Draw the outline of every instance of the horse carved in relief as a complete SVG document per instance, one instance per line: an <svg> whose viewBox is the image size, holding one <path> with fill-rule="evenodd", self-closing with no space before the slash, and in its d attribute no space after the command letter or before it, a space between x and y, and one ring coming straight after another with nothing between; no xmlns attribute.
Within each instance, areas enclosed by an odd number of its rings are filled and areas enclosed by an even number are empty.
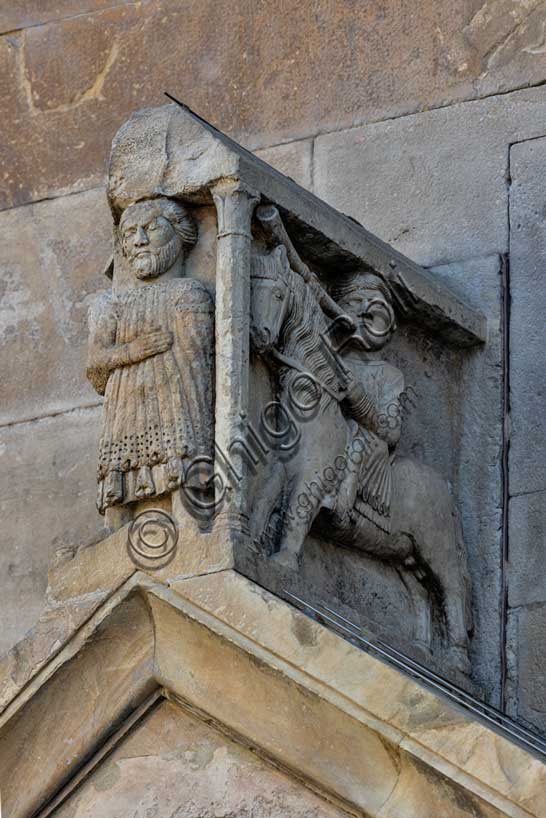
<svg viewBox="0 0 546 818"><path fill-rule="evenodd" d="M386 433L383 437L367 429L363 418L372 404L362 389L356 391L361 414L348 412L356 383L349 364L329 344L332 322L324 313L315 289L291 268L284 245L254 258L251 300L251 339L254 352L264 359L273 376L280 414L287 413L298 425L298 445L270 462L261 495L255 499L251 516L252 536L272 558L297 568L308 533L398 565L429 583L442 610L446 641L455 666L464 673L470 672L467 651L470 626L470 591L465 550L457 514L445 480L429 467L407 458L397 457ZM376 349L385 343L389 334L379 329ZM377 320L387 321L378 298Z"/></svg>

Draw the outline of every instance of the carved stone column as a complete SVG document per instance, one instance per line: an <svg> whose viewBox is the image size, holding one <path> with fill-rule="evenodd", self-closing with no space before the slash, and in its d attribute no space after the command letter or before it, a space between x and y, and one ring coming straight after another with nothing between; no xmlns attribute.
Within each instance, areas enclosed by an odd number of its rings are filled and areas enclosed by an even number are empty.
<svg viewBox="0 0 546 818"><path fill-rule="evenodd" d="M247 465L242 454L249 398L249 323L251 224L253 211L259 199L257 192L238 181L222 181L211 189L217 212L216 313L216 425L215 429L216 473L222 475L227 488L224 502L218 516L217 525L226 526L233 532L246 533L248 516L247 508L248 488Z"/></svg>

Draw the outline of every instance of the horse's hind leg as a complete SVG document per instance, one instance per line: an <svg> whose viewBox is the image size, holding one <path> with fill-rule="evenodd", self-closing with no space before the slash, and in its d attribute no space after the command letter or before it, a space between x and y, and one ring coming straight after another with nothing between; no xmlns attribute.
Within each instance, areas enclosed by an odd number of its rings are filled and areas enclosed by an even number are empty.
<svg viewBox="0 0 546 818"><path fill-rule="evenodd" d="M466 554L452 499L445 482L432 469L409 460L395 460L395 496L393 506L396 511L396 530L407 532L414 540L417 571L422 570L424 582L430 586L431 596L441 608L445 622L447 647L455 667L465 674L469 674L468 646L470 598L470 583L466 561Z"/></svg>

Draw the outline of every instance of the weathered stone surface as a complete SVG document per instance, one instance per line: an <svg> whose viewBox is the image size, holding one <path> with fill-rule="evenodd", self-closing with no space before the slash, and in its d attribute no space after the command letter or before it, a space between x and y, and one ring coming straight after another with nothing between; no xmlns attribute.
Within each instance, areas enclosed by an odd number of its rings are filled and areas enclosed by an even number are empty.
<svg viewBox="0 0 546 818"><path fill-rule="evenodd" d="M143 221L135 235L135 260L150 241L146 234L151 204L131 204L134 200L155 196L187 199L205 205L213 199L218 215L218 243L216 271L216 354L217 358L215 444L221 454L237 443L251 406L248 397L248 323L252 324L253 355L270 363L278 352L275 377L283 366L283 353L296 360L290 368L308 367L330 393L343 385L322 348L332 315L352 314L360 336L378 353L394 332L394 297L379 276L341 275L352 264L365 264L387 277L397 268L411 279L407 289L427 310L428 324L443 338L445 327L484 342L487 320L427 273L362 228L256 158L186 108L171 104L136 112L115 136L109 169L108 194L120 233L135 207ZM309 424L301 423L302 445L280 464L274 455L256 479L263 487L260 510L248 503L242 478L232 481L228 525L244 534L250 509L252 540L272 569L293 558L292 577L280 577L290 587L302 578L305 591L321 589L323 602L330 602L333 581L336 595L362 625L378 623L381 637L391 633L400 648L420 645L452 679L470 675L467 651L471 619L466 554L447 481L412 459L407 465L390 456L400 434L389 436L351 394L344 403L323 401ZM342 458L356 428L377 436L379 453L356 469L345 496L322 490L310 518L289 526L284 507L297 516L296 505L315 475L331 470L336 457ZM125 417L138 428L151 417L152 428L159 429L168 399L155 404L155 388L141 421L134 402L145 389L122 390L115 384L107 399L107 422L121 424L111 467L112 484L104 495L110 501L138 502L139 494L117 495L121 482L118 454L131 431L124 428ZM396 372L378 358L369 363L357 353L345 361L359 387L373 397L373 415L388 411L403 391L403 364ZM375 586L366 584L367 561L357 570L344 549L336 559L330 551L309 572L295 565L314 522L316 536L335 546L348 546L396 565L378 567ZM114 329L125 307L120 294L104 337L91 343L92 357L106 361L104 369L120 370L122 377L141 361L114 340ZM311 276L287 233L290 228L304 260L323 256L313 230L320 235L331 268L336 258L346 266L331 283L330 296L316 279L314 289L303 282ZM255 212L254 235L250 231L252 211L261 195L283 211L271 206L278 234L268 236L263 206ZM423 592L417 578L397 575L414 548L410 571L422 563L424 575L435 578ZM290 379L284 375L269 395L288 405ZM380 342L360 311L373 297ZM154 467L154 457L164 458L161 441L146 448L142 469ZM329 531L320 509L332 509L337 498L336 514L349 520L346 528L334 521ZM279 515L278 539L270 545L263 536L275 514ZM280 591L279 583L258 566L259 579L250 566L248 575ZM114 292L123 286L135 289L135 277L120 279L117 265L114 271ZM447 439L438 439L438 448L449 450L455 436L449 427ZM164 365L158 357L148 375L151 384ZM381 314L389 316L389 330L381 335ZM397 635L397 625L402 619L409 627ZM399 587L406 582L417 587L410 593ZM377 610L368 611L367 600L377 601ZM122 471L137 470L130 458ZM249 550L243 542L241 570ZM431 401L431 415L439 412L438 402ZM155 297L161 285L157 283L147 293ZM368 513L357 505L374 501ZM148 289L137 282L140 300ZM251 270L249 251L252 240L255 244ZM346 303L340 294L345 282ZM447 372L448 388L454 382ZM267 242L279 245L272 251Z"/></svg>
<svg viewBox="0 0 546 818"><path fill-rule="evenodd" d="M41 685L24 705L25 716L11 719L0 735L0 781L3 809L14 818L27 814L48 801L56 789L52 782L63 783L80 764L82 756L93 751L108 730L150 693L154 686L151 680L153 661L152 626L145 601L137 596L127 600L115 610L104 627L99 626L93 636L64 667L65 673L53 675L49 685ZM50 749L53 745L64 750L51 753ZM20 787L20 776L24 776L25 788ZM24 756L26 769L25 773L20 762Z"/></svg>
<svg viewBox="0 0 546 818"><path fill-rule="evenodd" d="M546 139L537 139L512 146L510 153L510 286L509 373L510 395L508 485L510 493L508 523L508 604L516 610L509 610L507 638L509 709L515 717L524 719L542 731L546 729L546 704L544 693L546 662L544 651L544 635L546 619L546 570L544 562L544 544L546 540L546 424L544 408L546 381L544 370L544 318L546 307L545 281L546 235L543 219L546 205L546 188L543 171L546 161Z"/></svg>
<svg viewBox="0 0 546 818"><path fill-rule="evenodd" d="M387 280L407 310L448 342L466 347L484 341L486 330L484 317L444 288L438 286L433 278L410 259L403 256L361 225L328 205L267 165L187 108L173 104L137 111L119 130L113 142L108 179L108 197L116 217L133 201L152 196L186 197L199 203L207 203L211 197L210 186L219 179L237 179L251 190L259 192L265 200L278 206L286 217L286 231L310 264L323 274L337 276L361 266L375 270Z"/></svg>
<svg viewBox="0 0 546 818"><path fill-rule="evenodd" d="M482 695L496 703L499 690L500 662L499 635L500 631L499 608L501 581L498 569L502 546L503 479L501 467L503 440L502 393L503 388L502 349L502 329L503 280L501 259L499 255L436 267L434 273L470 304L486 313L488 322L488 341L481 347L460 353L459 365L447 372L447 380L435 385L444 393L448 403L442 417L438 417L439 401L427 400L427 390L435 380L431 358L426 352L423 364L412 372L417 392L422 387L417 410L410 415L409 423L420 428L425 442L434 426L445 435L439 448L453 453L452 471L446 475L452 483L457 507L461 517L464 539L469 555L469 566L473 586L474 634L471 645L474 674ZM431 456L434 445L429 441L427 459ZM451 445L444 442L451 438Z"/></svg>
<svg viewBox="0 0 546 818"><path fill-rule="evenodd" d="M41 613L38 621L15 646L0 659L0 711L4 709L21 690L58 651L61 645L65 643L84 622L89 618L105 599L106 594L95 593L73 600L65 601L60 605L47 608Z"/></svg>
<svg viewBox="0 0 546 818"><path fill-rule="evenodd" d="M91 818L96 812L98 791L102 818L115 818L126 813L129 803L132 810L152 818L200 818L211 815L251 816L258 813L261 818L284 818L288 815L297 818L340 818L346 814L314 793L285 773L269 765L253 753L165 700L114 752L54 814L59 818Z"/></svg>
<svg viewBox="0 0 546 818"><path fill-rule="evenodd" d="M544 551L546 539L546 516L544 508L546 503L546 491L539 491L534 493L511 497L509 503L509 555L508 600L511 607L546 602L546 572L544 562Z"/></svg>
<svg viewBox="0 0 546 818"><path fill-rule="evenodd" d="M546 659L544 651L544 635L546 631L546 604L537 603L515 609L510 612L510 624L508 649L512 656L511 715L518 720L523 720L542 733L546 729L546 689L544 683L546 672Z"/></svg>
<svg viewBox="0 0 546 818"><path fill-rule="evenodd" d="M490 99L453 105L447 108L322 136L315 140L314 165L314 192L335 207L357 219L370 230L424 266L493 253L505 253L508 249L508 152L510 143L543 135L546 118L546 89L536 88Z"/></svg>
<svg viewBox="0 0 546 818"><path fill-rule="evenodd" d="M1 477L0 504L5 546L0 552L0 573L2 577L2 630L0 638L0 654L12 646L36 621L43 604L47 581L48 566L56 550L97 541L102 535L103 522L95 509L95 452L97 444L99 415L97 410L77 410L68 414L4 428L0 432L0 473Z"/></svg>
<svg viewBox="0 0 546 818"><path fill-rule="evenodd" d="M76 603L91 595L109 596L138 569L149 572L158 581L168 582L211 572L221 571L231 567L230 553L221 530L203 534L196 522L186 514L186 518L175 519L178 526L178 540L176 550L168 564L159 566L152 562L138 561L138 555L129 547L128 526L124 527L92 546L80 548L75 555L68 555L51 568L48 575L47 601L51 607L61 607L67 603ZM152 500L150 506L160 506L160 502Z"/></svg>
<svg viewBox="0 0 546 818"><path fill-rule="evenodd" d="M65 1L51 8L28 4L18 11L10 9L3 29L29 24L34 27L8 34L1 46L9 52L10 72L3 74L12 99L3 116L8 126L5 148L6 190L3 207L39 198L63 189L81 189L102 179L108 147L114 132L132 109L159 103L164 89L170 91L228 132L256 147L420 110L542 81L545 77L544 56L540 47L540 16L543 4L530 0L522 7L518 0L475 0L419 4L419 9L409 0L396 0L387 7L337 4L318 8L292 0L280 7L269 0L258 9L242 0L224 7L212 2L191 3L191 13L174 0L117 4L103 9L103 0L92 3L95 13L85 13L90 3ZM55 19L66 12L74 15L65 19ZM169 53L169 60L155 58Z"/></svg>
<svg viewBox="0 0 546 818"><path fill-rule="evenodd" d="M197 226L188 209L171 199L161 198L135 203L125 210L118 230L119 242L115 254L112 289L95 299L90 317L87 376L98 394L105 397L98 463L98 506L108 521L111 512L127 511L125 506L164 495L180 487L194 458L212 457L215 401L214 384L214 299L202 282L187 275L185 260L198 240Z"/></svg>
<svg viewBox="0 0 546 818"><path fill-rule="evenodd" d="M546 139L538 139L512 146L510 154L510 169L512 182L510 192L510 398L511 419L509 469L511 495L546 489L546 414L544 407L546 392L546 375L544 367L546 296L546 227L544 223L546 204L546 184L543 171L546 164ZM546 525L546 510L542 518L542 525Z"/></svg>
<svg viewBox="0 0 546 818"><path fill-rule="evenodd" d="M467 774L479 780L478 790L511 815L523 816L518 805L537 815L543 815L546 789L545 766L529 758L526 753L449 706L428 691L377 660L353 647L319 625L232 572L224 573L177 583L176 590L203 610L213 612L219 619L247 636L259 648L265 648L305 674L312 682L310 686L322 697L341 704L338 695L362 708L357 716L366 724L382 725L388 729L388 740L400 741L400 746L415 754L427 765L433 760L452 779L464 783ZM432 816L444 814L436 802L430 776L416 784L413 769L402 760L402 773L387 803L393 815ZM463 799L456 802L463 815L471 814L476 805ZM512 803L511 809L503 799L495 800L500 793ZM396 739L394 731L400 731L404 738ZM269 707L264 701L264 719ZM379 815L391 815L385 808ZM455 800L450 806L455 815Z"/></svg>
<svg viewBox="0 0 546 818"><path fill-rule="evenodd" d="M255 151L256 155L304 188L310 190L312 189L312 160L313 144L312 140L299 140Z"/></svg>
<svg viewBox="0 0 546 818"><path fill-rule="evenodd" d="M158 591L156 600L150 597L157 633L157 677L174 693L243 736L253 735L253 741L267 753L308 778L313 784L344 798L353 806L371 815L387 814L391 804L396 804L400 818L412 818L417 814L434 815L433 809L448 811L455 818L473 810L488 817L509 809L507 802L515 795L513 788L509 799L500 794L507 789L505 773L494 784L494 795L480 783L472 784L469 775L457 765L456 783L448 780L452 767L445 777L446 767L436 754L428 770L426 791L419 784L419 773L426 756L430 765L432 757L420 748L418 740L405 739L402 758L392 747L401 743L403 734L389 723L380 727L377 719L369 713L367 706L356 708L339 696L337 684L330 690L304 668L302 676L285 662L284 650L274 658L271 653L265 663L248 661L236 649L234 632L214 625L212 631L192 627L182 610L178 613ZM527 759L514 757L513 762L528 771L527 778L537 778L536 771L529 768ZM174 643L184 644L184 662L175 659ZM249 708L245 690L253 690L253 707ZM339 655L336 671L347 662L344 649L343 658ZM399 778L400 767L407 765L407 777ZM363 694L367 695L360 676L359 684ZM466 790L458 799L459 784ZM358 651L364 662L371 658ZM388 685L383 678L383 697ZM270 598L270 605L282 604ZM326 743L316 736L328 736ZM279 673L271 673L271 667L277 668ZM539 776L537 790L543 784ZM461 797L466 808L461 808Z"/></svg>
<svg viewBox="0 0 546 818"><path fill-rule="evenodd" d="M85 378L87 314L92 295L109 283L102 274L111 251L111 218L103 188L0 213L0 229L9 239L0 247L0 271L3 293L0 311L0 334L3 352L0 367L0 378L3 390L0 424L56 413L82 405L97 404L99 400Z"/></svg>
<svg viewBox="0 0 546 818"><path fill-rule="evenodd" d="M545 767L538 761L385 664L358 649L233 572L229 571L183 581L169 589L141 574L102 604L82 627L75 626L68 640L15 698L0 717L0 777L4 807L13 818L29 814L69 779L70 773L102 747L115 726L124 729L146 695L156 702L157 685L166 686L165 694L210 726L194 728L209 731L216 722L224 732L311 785L332 800L377 817L384 815L465 818L470 814L488 818L544 816ZM166 765L145 760L163 756L168 745L170 765L187 764L197 776L212 763L214 780L207 780L207 793L215 792L215 781L222 780L222 765L237 749L211 753L177 752L195 731L187 724L182 738L170 719L137 732L114 751L116 767L100 766L92 776L96 797L106 799L133 764L139 764L138 782L130 775L135 793L144 779L158 798L157 782L147 776L166 772ZM90 803L83 801L81 817L89 815ZM183 784L186 776L178 766L176 780ZM245 769L246 761L239 754L236 767ZM56 713L54 722L42 716L48 712ZM71 806L79 810L77 790ZM20 775L28 782L26 788L19 787ZM194 791L199 799L198 781L194 778ZM250 792L242 782L238 793Z"/></svg>
<svg viewBox="0 0 546 818"><path fill-rule="evenodd" d="M502 486L501 479L502 413L501 324L502 279L498 255L435 268L432 272L439 284L444 284L488 316L489 334L486 345L465 351L448 349L414 323L406 321L381 356L404 373L407 401L402 411L402 432L396 453L434 468L448 483L463 524L463 533L474 587L473 602L475 622L472 651L474 691L497 703L499 690L500 624L499 620ZM282 569L280 563L242 548L237 552L237 569L281 595L287 591L314 605L325 605L411 655L435 666L444 676L450 673L449 662L444 660L433 632L434 656L420 653L430 640L430 603L427 592L415 577L366 553L364 533L362 551L340 549L320 525L320 517L316 529L317 537L306 541L299 571ZM260 428L259 408L266 405L269 396L260 392L255 382L253 428ZM434 527L432 541L438 554L445 545ZM264 497L262 475L258 472L258 498ZM304 442L303 451L313 451L313 439ZM432 492L421 499L423 507L436 495ZM324 448L329 450L331 437L322 439ZM476 457L477 440L480 446L480 458ZM425 481L416 477L411 485Z"/></svg>
<svg viewBox="0 0 546 818"><path fill-rule="evenodd" d="M16 4L9 0L0 0L0 34L61 19L79 14L92 13L104 8L122 4L124 0L71 0L17 0Z"/></svg>

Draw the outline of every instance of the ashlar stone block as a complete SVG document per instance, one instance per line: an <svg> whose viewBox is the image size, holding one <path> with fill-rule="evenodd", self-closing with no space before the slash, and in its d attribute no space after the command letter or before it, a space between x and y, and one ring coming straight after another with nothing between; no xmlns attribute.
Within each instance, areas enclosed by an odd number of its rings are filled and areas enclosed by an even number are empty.
<svg viewBox="0 0 546 818"><path fill-rule="evenodd" d="M508 156L511 143L544 135L546 115L546 93L544 86L503 96L453 105L436 110L317 137L314 156L314 192L339 210L355 218L387 242L425 266L496 253L506 253L508 249Z"/></svg>
<svg viewBox="0 0 546 818"><path fill-rule="evenodd" d="M60 412L83 405L98 404L98 399L85 378L86 340L86 319L91 296L107 284L103 271L112 251L110 218L105 193L103 188L11 210L0 214L0 228L11 240L3 242L0 251L0 271L3 293L0 311L0 334L3 352L0 368L3 395L0 411L0 422L4 424Z"/></svg>

